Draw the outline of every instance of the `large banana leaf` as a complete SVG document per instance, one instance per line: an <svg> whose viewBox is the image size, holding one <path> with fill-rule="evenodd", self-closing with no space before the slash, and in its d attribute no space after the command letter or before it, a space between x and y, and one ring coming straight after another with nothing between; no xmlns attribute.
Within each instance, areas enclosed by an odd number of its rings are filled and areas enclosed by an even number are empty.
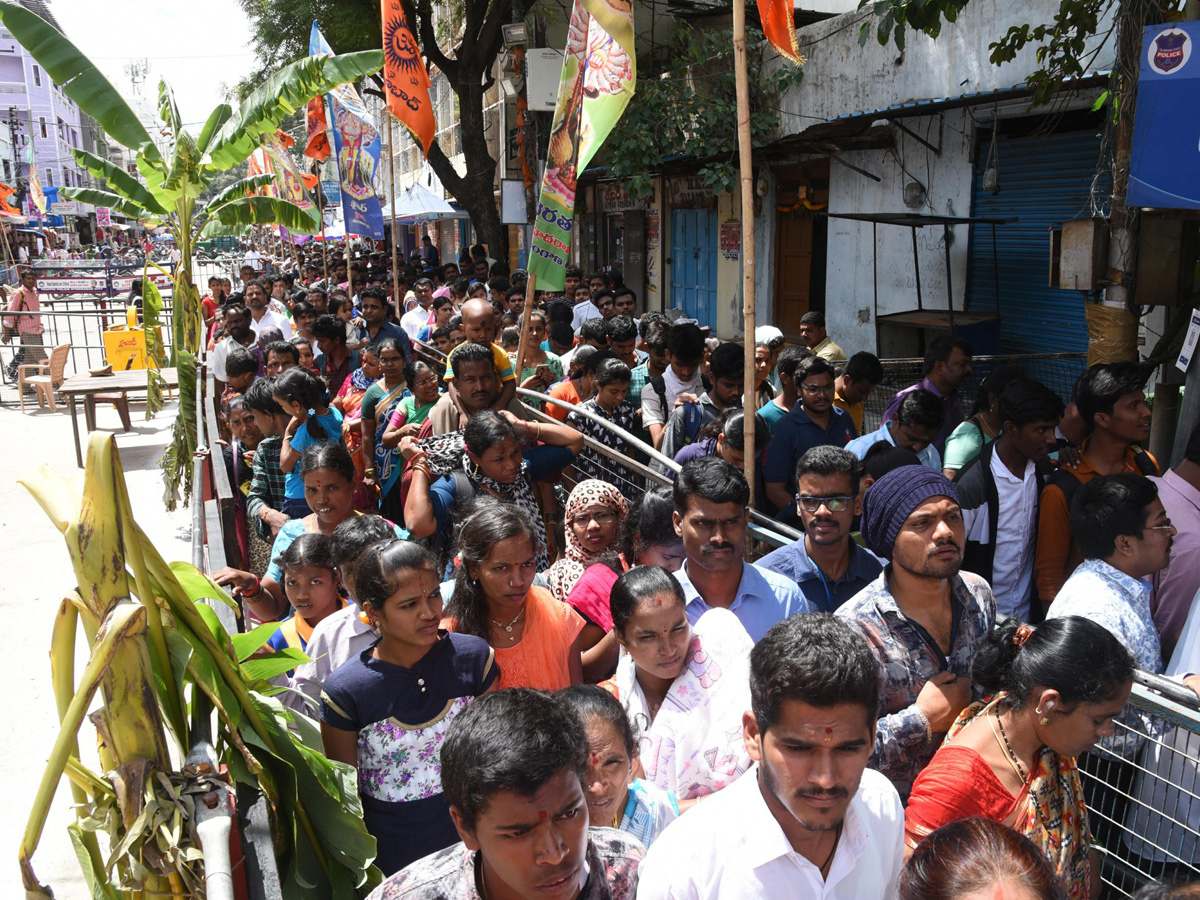
<svg viewBox="0 0 1200 900"><path fill-rule="evenodd" d="M329 57L307 57L280 69L243 101L234 116L228 120L217 135L210 150L212 164L219 169L228 169L245 159L261 143L263 134L273 134L286 116L304 107L311 98L327 93L337 85L360 80L383 66L383 50L371 50Z"/></svg>
<svg viewBox="0 0 1200 900"><path fill-rule="evenodd" d="M229 104L221 104L211 112L208 119L203 127L197 143L198 149L201 154L206 153L213 138L229 119L232 115L232 110Z"/></svg>
<svg viewBox="0 0 1200 900"><path fill-rule="evenodd" d="M221 191L208 202L204 211L211 215L227 203L234 200L255 195L258 189L269 186L275 182L276 178L275 174L262 174L243 179L233 183Z"/></svg>
<svg viewBox="0 0 1200 900"><path fill-rule="evenodd" d="M249 224L243 224L225 225L216 218L212 218L203 226L196 239L202 241L222 237L240 237L250 235L253 227Z"/></svg>
<svg viewBox="0 0 1200 900"><path fill-rule="evenodd" d="M151 138L135 113L97 67L60 32L34 13L16 2L0 2L0 19L17 40L38 62L53 81L87 114L97 121L106 133L125 146L142 152L151 158L158 158L159 154Z"/></svg>
<svg viewBox="0 0 1200 900"><path fill-rule="evenodd" d="M167 215L169 210L160 204L156 198L136 179L120 167L111 163L107 160L83 150L72 150L73 154L78 162L94 177L105 180L111 190L139 205L149 212L160 215Z"/></svg>
<svg viewBox="0 0 1200 900"><path fill-rule="evenodd" d="M299 234L311 234L320 230L320 221L315 208L306 210L288 201L273 197L254 196L230 201L214 212L214 216L224 225L250 224L261 225L280 225Z"/></svg>
<svg viewBox="0 0 1200 900"><path fill-rule="evenodd" d="M156 222L160 217L156 214L141 206L133 200L116 193L97 189L69 187L64 186L61 190L67 199L75 199L98 206L112 207L123 215L145 222Z"/></svg>

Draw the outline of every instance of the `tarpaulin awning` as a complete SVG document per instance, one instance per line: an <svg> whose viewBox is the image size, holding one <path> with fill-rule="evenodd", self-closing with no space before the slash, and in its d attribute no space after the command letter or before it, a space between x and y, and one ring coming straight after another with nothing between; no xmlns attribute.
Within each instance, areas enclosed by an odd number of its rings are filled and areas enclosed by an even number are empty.
<svg viewBox="0 0 1200 900"><path fill-rule="evenodd" d="M420 184L414 184L397 199L395 211L396 219L407 224L416 221L436 221L444 219L454 219L469 218L469 213L454 208L451 204ZM383 208L382 212L385 222L390 220L392 213L390 205Z"/></svg>

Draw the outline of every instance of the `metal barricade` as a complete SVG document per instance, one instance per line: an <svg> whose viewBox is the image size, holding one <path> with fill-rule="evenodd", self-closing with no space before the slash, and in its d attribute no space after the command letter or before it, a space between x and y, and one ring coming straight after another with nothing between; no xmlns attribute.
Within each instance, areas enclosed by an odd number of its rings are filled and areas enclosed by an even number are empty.
<svg viewBox="0 0 1200 900"><path fill-rule="evenodd" d="M635 497L649 487L673 485L673 475L681 469L680 465L634 435L607 420L568 402L519 387L516 392L520 398L565 408L607 431L630 449L630 453L623 453L586 434L584 438L584 450L589 453L589 462L598 472L601 479L618 487L625 497ZM751 508L750 534L753 538L751 560L777 547L791 543L802 536L789 527ZM562 482L568 494L581 478L572 466L564 474ZM562 424L539 409L531 409L531 414L550 424ZM671 472L670 476L654 466L660 466Z"/></svg>
<svg viewBox="0 0 1200 900"><path fill-rule="evenodd" d="M964 415L969 415L973 408L980 381L996 368L1008 365L1019 367L1028 377L1036 379L1055 391L1066 401L1070 401L1075 381L1086 370L1086 353L1063 353L1057 354L980 356L972 358L972 375L962 390L964 398ZM884 372L884 381L872 391L864 405L864 433L880 428L883 414L895 393L921 381L924 376L922 358L905 358L881 360Z"/></svg>
<svg viewBox="0 0 1200 900"><path fill-rule="evenodd" d="M1131 760L1118 754L1105 743L1079 759L1092 830L1102 855L1103 898L1131 897L1146 882L1200 882L1200 713L1192 691L1163 678L1139 672L1127 708L1116 723L1117 736L1137 748Z"/></svg>

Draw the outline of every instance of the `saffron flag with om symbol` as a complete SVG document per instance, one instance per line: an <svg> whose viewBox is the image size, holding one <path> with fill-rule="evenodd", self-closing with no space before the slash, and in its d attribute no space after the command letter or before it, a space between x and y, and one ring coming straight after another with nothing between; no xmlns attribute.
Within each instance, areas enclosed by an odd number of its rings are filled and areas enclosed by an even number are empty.
<svg viewBox="0 0 1200 900"><path fill-rule="evenodd" d="M381 0L384 61L383 74L389 110L407 129L426 155L435 136L436 125L430 97L430 81L413 34L406 20L399 0Z"/></svg>
<svg viewBox="0 0 1200 900"><path fill-rule="evenodd" d="M578 176L586 167L622 115L636 89L636 71L632 0L574 0L544 175L533 232L528 272L537 279L537 288L562 291L570 248Z"/></svg>

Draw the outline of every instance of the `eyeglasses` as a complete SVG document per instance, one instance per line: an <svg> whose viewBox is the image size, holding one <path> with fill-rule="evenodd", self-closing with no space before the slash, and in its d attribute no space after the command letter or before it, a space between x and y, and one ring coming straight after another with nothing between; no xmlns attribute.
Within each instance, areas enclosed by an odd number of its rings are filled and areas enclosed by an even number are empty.
<svg viewBox="0 0 1200 900"><path fill-rule="evenodd" d="M815 394L829 394L833 392L836 385L832 382L825 385L818 385L802 384L801 387L806 393Z"/></svg>
<svg viewBox="0 0 1200 900"><path fill-rule="evenodd" d="M1175 527L1169 518L1164 520L1163 524L1155 526L1147 526L1147 530L1169 530Z"/></svg>
<svg viewBox="0 0 1200 900"><path fill-rule="evenodd" d="M595 513L582 513L572 518L572 524L580 524L585 525L593 521L597 524L603 526L607 525L617 520L618 516L615 512L597 512Z"/></svg>
<svg viewBox="0 0 1200 900"><path fill-rule="evenodd" d="M823 505L832 513L845 512L849 507L854 497L846 495L819 496L807 495L799 495L798 500L801 510L811 513L816 513Z"/></svg>

